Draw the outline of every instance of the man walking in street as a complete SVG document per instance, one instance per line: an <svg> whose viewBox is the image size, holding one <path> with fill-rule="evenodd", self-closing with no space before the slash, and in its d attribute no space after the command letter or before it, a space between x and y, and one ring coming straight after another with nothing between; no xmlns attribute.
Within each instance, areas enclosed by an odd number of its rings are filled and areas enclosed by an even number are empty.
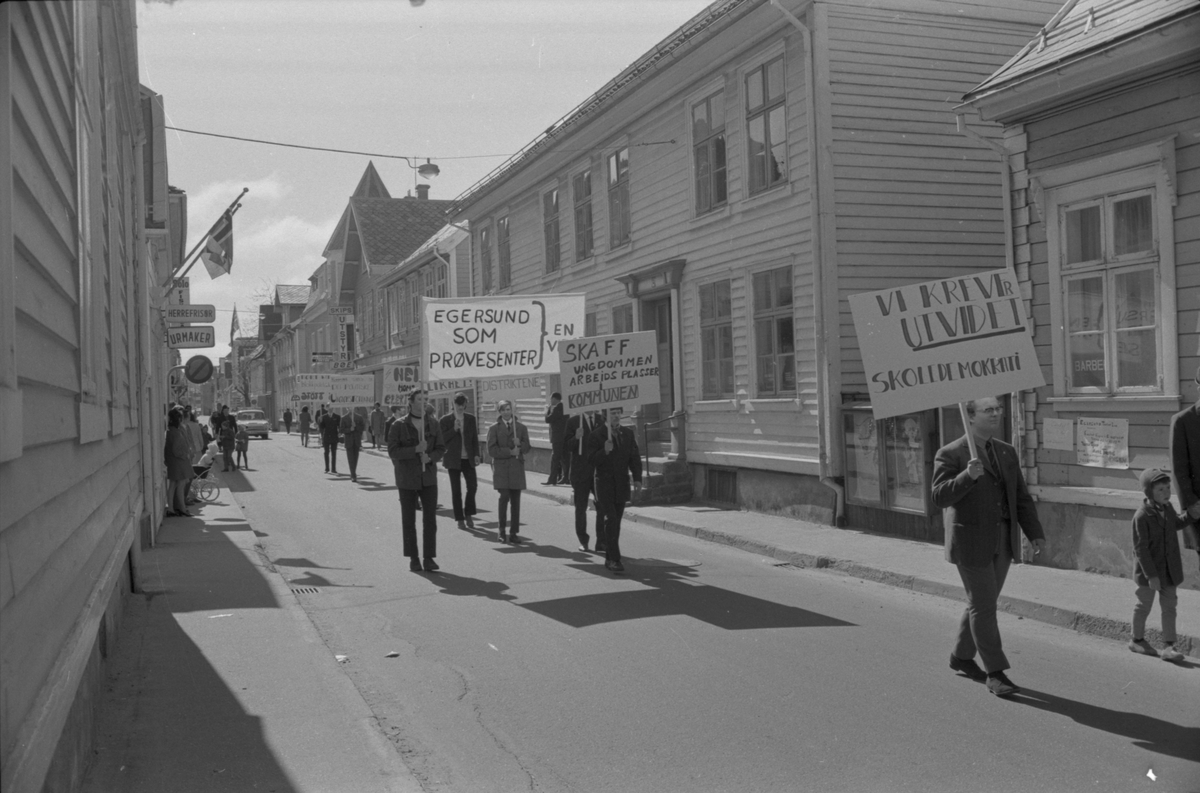
<svg viewBox="0 0 1200 793"><path fill-rule="evenodd" d="M476 499L477 485L476 468L480 462L480 457L476 416L466 412L467 400L466 394L458 393L453 400L454 410L440 420L441 439L445 447L443 463L449 473L453 512L459 529L474 528L472 517L476 514ZM462 491L462 482L465 478L467 489L464 502Z"/></svg>
<svg viewBox="0 0 1200 793"><path fill-rule="evenodd" d="M563 472L564 452L567 418L565 414L560 393L556 392L551 395L550 404L546 409L545 422L549 425L552 454L548 478L543 485L556 485L567 480Z"/></svg>
<svg viewBox="0 0 1200 793"><path fill-rule="evenodd" d="M318 431L321 437L326 473L337 473L336 465L337 459L338 438L340 426L340 417L331 410L326 410L322 404L322 412L318 419Z"/></svg>
<svg viewBox="0 0 1200 793"><path fill-rule="evenodd" d="M617 573L624 571L619 543L622 515L631 495L630 476L634 483L634 492L640 491L642 482L641 461L633 430L620 426L623 408L612 407L607 410L607 423L593 432L586 447L588 458L595 469L595 484L598 508L603 516L603 536L606 557L605 568Z"/></svg>
<svg viewBox="0 0 1200 793"><path fill-rule="evenodd" d="M286 434L290 434L290 428L293 421L293 414L290 408L285 408L282 416L285 427Z"/></svg>
<svg viewBox="0 0 1200 793"><path fill-rule="evenodd" d="M380 403L376 402L373 410L370 415L369 427L373 444L373 448L378 448L382 440L386 445L385 427L386 417L381 408Z"/></svg>
<svg viewBox="0 0 1200 793"><path fill-rule="evenodd" d="M589 437L600 425L600 419L594 412L586 411L570 416L565 427L565 455L567 462L567 472L572 489L575 512L575 528L580 551L588 551L587 512L589 499L594 493L594 468L586 454L585 446ZM595 533L596 539L595 549L599 554L605 551L602 532L603 524L603 515L597 507Z"/></svg>
<svg viewBox="0 0 1200 793"><path fill-rule="evenodd" d="M442 457L446 449L441 441L438 423L425 414L426 394L418 389L408 395L408 414L392 424L388 437L388 453L393 461L401 506L403 547L403 554L410 558L410 570L414 572L439 570L436 561L436 528L437 478L436 464ZM416 533L416 512L418 500L422 506L423 537L419 548ZM420 548L424 550L423 563Z"/></svg>
<svg viewBox="0 0 1200 793"><path fill-rule="evenodd" d="M1018 524L1033 546L1035 556L1044 549L1044 533L1021 472L1016 449L996 437L1003 425L1003 412L998 399L990 397L966 402L967 432L974 436L976 454L972 456L967 435L943 447L936 453L931 494L935 505L943 509L946 559L957 566L969 602L961 617L956 643L950 658L950 668L986 685L989 692L998 696L1010 696L1021 691L1004 673L1010 667L1003 650L997 622L997 601L1012 561L1021 559L1021 542ZM977 652L983 663L982 670L973 660Z"/></svg>
<svg viewBox="0 0 1200 793"><path fill-rule="evenodd" d="M356 472L362 440L362 436L366 429L366 417L357 409L350 406L340 420L339 430L343 438L346 457L352 482L357 482Z"/></svg>

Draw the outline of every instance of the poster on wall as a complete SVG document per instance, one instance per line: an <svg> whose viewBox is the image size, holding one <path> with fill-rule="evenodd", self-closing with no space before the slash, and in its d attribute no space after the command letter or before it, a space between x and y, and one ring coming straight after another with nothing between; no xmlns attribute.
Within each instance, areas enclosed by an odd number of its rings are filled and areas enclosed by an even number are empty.
<svg viewBox="0 0 1200 793"><path fill-rule="evenodd" d="M876 420L977 398L1039 387L1045 384L1029 332L1015 273L1009 268L848 296Z"/></svg>
<svg viewBox="0 0 1200 793"><path fill-rule="evenodd" d="M1047 418L1043 420L1042 439L1041 447L1046 449L1066 451L1074 451L1074 422L1070 419L1059 419Z"/></svg>
<svg viewBox="0 0 1200 793"><path fill-rule="evenodd" d="M661 399L657 335L654 331L638 332L567 340L561 343L558 350L561 369L561 390L566 413L622 407L627 413L641 405L659 403Z"/></svg>
<svg viewBox="0 0 1200 793"><path fill-rule="evenodd" d="M422 298L422 351L421 364L426 382L558 373L559 369L558 345L561 341L583 335L585 316L585 296L581 294L458 298Z"/></svg>
<svg viewBox="0 0 1200 793"><path fill-rule="evenodd" d="M1084 466L1121 469L1129 469L1128 434L1128 423L1127 419L1091 418L1079 417L1077 424L1077 436L1076 441L1077 463Z"/></svg>
<svg viewBox="0 0 1200 793"><path fill-rule="evenodd" d="M885 422L888 451L891 458L888 465L889 477L890 504L898 508L922 512L926 510L925 497L925 479L926 475L925 450L922 440L922 422L919 413L890 418Z"/></svg>

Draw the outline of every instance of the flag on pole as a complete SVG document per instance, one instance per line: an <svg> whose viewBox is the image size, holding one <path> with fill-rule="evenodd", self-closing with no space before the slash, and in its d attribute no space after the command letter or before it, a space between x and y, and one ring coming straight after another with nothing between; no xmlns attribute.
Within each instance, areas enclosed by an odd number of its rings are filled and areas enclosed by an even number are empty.
<svg viewBox="0 0 1200 793"><path fill-rule="evenodd" d="M238 319L237 310L235 305L231 322L231 329L230 334L231 344L240 328L240 324Z"/></svg>
<svg viewBox="0 0 1200 793"><path fill-rule="evenodd" d="M214 279L231 271L233 255L232 216L231 211L226 211L209 232L206 239L200 256L210 276Z"/></svg>

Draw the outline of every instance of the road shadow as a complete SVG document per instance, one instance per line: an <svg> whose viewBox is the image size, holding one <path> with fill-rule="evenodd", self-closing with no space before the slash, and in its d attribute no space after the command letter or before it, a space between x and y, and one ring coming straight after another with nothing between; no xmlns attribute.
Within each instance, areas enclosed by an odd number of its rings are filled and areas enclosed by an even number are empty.
<svg viewBox="0 0 1200 793"><path fill-rule="evenodd" d="M256 490L244 474L245 469L240 469L235 471L220 471L220 478L222 486L235 493L244 492L252 492Z"/></svg>
<svg viewBox="0 0 1200 793"><path fill-rule="evenodd" d="M283 558L272 559L272 563L278 566L315 569L338 570L350 570L354 568L346 568L330 567L321 565L310 559L299 557L285 557Z"/></svg>
<svg viewBox="0 0 1200 793"><path fill-rule="evenodd" d="M157 536L155 547L145 550L142 557L143 586L150 597L160 596L169 601L171 610L176 613L247 608L279 608L278 603L260 567L226 535L231 532L249 530L249 525L239 526L230 524L210 525L196 518L165 521Z"/></svg>
<svg viewBox="0 0 1200 793"><path fill-rule="evenodd" d="M516 596L507 593L509 586L501 581L490 581L457 575L441 571L424 574L429 580L441 589L443 594L458 596L479 597L500 601L516 601Z"/></svg>
<svg viewBox="0 0 1200 793"><path fill-rule="evenodd" d="M1183 726L1135 712L1116 710L1064 698L1023 687L1021 695L1011 698L1012 702L1023 704L1045 711L1067 716L1083 726L1104 731L1130 739L1134 745L1153 752L1194 762L1200 762L1200 728Z"/></svg>
<svg viewBox="0 0 1200 793"><path fill-rule="evenodd" d="M338 584L325 577L308 570L302 577L287 579L288 583L290 587L301 587L308 586L330 588L374 588L374 585L342 584Z"/></svg>
<svg viewBox="0 0 1200 793"><path fill-rule="evenodd" d="M639 567L636 559L627 559L625 578L645 585L643 589L596 593L519 605L524 608L578 629L600 624L675 615L687 616L725 630L748 630L777 628L854 627L852 623L801 608L789 606L731 590L692 581L697 575L695 567L682 564L670 567L660 565ZM579 570L608 578L615 577L603 566L603 559L597 556L594 562L567 565Z"/></svg>

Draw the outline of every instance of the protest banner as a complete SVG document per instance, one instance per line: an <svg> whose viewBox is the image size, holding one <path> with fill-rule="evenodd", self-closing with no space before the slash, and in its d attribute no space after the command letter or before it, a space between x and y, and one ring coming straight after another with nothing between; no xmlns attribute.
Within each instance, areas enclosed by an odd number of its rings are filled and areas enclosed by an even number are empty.
<svg viewBox="0 0 1200 793"><path fill-rule="evenodd" d="M1045 384L1029 333L1016 277L1012 270L1004 269L848 296L876 420L973 399L1039 387Z"/></svg>
<svg viewBox="0 0 1200 793"><path fill-rule="evenodd" d="M557 350L560 341L582 335L585 321L585 296L581 294L455 298L422 298L423 333L422 338L422 374L430 384L440 380L557 373L559 369Z"/></svg>
<svg viewBox="0 0 1200 793"><path fill-rule="evenodd" d="M562 342L558 349L562 379L562 391L565 409L568 413L585 410L598 410L618 406L628 411L642 404L661 402L657 337L654 331L639 332L568 340Z"/></svg>
<svg viewBox="0 0 1200 793"><path fill-rule="evenodd" d="M384 367L383 373L382 404L387 405L406 405L410 393L420 387L419 376L419 368L414 365L389 365Z"/></svg>
<svg viewBox="0 0 1200 793"><path fill-rule="evenodd" d="M329 403L336 408L351 406L371 406L375 400L374 375L331 375Z"/></svg>
<svg viewBox="0 0 1200 793"><path fill-rule="evenodd" d="M291 402L299 404L318 404L330 402L330 382L333 375L326 373L321 374L295 374L296 391L292 395Z"/></svg>
<svg viewBox="0 0 1200 793"><path fill-rule="evenodd" d="M514 377L486 379L479 381L481 406L485 411L494 409L495 404L501 400L507 400L515 404L520 401L527 400L535 400L542 401L549 396L543 393L545 386L545 378L541 376Z"/></svg>

